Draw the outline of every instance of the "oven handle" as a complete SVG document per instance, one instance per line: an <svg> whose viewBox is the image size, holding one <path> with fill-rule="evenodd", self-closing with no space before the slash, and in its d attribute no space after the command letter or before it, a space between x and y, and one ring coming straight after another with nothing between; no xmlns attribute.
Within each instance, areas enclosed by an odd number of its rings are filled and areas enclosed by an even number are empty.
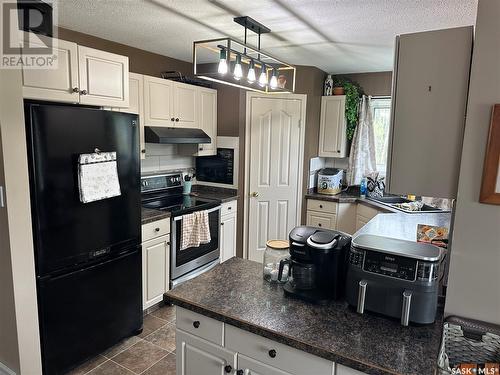
<svg viewBox="0 0 500 375"><path fill-rule="evenodd" d="M217 207L207 210L207 213L211 213L213 212L221 209L221 206L217 206ZM173 221L177 221L182 220L183 216L182 214L181 216L175 217L174 216Z"/></svg>

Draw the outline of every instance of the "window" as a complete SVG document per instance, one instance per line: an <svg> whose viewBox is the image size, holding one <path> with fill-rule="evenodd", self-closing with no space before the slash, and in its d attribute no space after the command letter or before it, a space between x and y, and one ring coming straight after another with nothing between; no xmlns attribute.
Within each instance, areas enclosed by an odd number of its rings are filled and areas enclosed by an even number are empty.
<svg viewBox="0 0 500 375"><path fill-rule="evenodd" d="M376 158L377 170L380 176L386 176L387 162L389 139L391 103L391 98L372 98L372 116L374 129Z"/></svg>

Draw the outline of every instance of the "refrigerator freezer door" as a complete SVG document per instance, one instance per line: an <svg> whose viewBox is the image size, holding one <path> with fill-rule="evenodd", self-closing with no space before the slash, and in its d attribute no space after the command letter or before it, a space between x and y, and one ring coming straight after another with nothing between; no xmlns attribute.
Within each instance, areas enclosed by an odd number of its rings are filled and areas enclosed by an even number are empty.
<svg viewBox="0 0 500 375"><path fill-rule="evenodd" d="M140 170L138 120L137 115L73 106L33 104L26 104L27 131L30 169L30 180L36 257L37 275L43 276L76 264L82 264L94 258L120 251L126 246L133 246L140 243L141 214L140 197ZM80 202L78 182L78 159L80 154L92 153L97 149L104 152L116 152L118 174L121 192L119 196L85 204Z"/></svg>
<svg viewBox="0 0 500 375"><path fill-rule="evenodd" d="M54 278L38 279L38 295L44 370L44 374L60 374L117 343L121 339L138 332L142 327L142 316L141 254L140 249L100 264L65 275Z"/></svg>

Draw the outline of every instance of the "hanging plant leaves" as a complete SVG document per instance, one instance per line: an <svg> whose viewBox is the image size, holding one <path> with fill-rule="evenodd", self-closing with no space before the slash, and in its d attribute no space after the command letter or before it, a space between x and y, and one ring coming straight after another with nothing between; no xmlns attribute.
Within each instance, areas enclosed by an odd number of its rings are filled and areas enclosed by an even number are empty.
<svg viewBox="0 0 500 375"><path fill-rule="evenodd" d="M346 128L347 140L352 141L356 127L358 122L359 99L362 95L363 91L359 84L342 77L335 77L334 82L334 87L344 87L345 94L346 98L346 104L345 113L347 125Z"/></svg>

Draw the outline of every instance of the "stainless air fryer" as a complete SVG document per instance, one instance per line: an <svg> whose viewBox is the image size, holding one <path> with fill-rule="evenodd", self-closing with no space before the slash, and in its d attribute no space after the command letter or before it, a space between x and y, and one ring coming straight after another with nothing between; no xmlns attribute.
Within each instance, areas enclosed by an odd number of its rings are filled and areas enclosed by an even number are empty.
<svg viewBox="0 0 500 375"><path fill-rule="evenodd" d="M351 249L349 253L346 286L346 295L348 303L356 308L358 312L371 311L402 320L401 324L406 326L411 322L419 324L429 324L435 321L437 307L439 280L439 267L442 255L440 248L434 245L365 234L361 234L352 240Z"/></svg>

